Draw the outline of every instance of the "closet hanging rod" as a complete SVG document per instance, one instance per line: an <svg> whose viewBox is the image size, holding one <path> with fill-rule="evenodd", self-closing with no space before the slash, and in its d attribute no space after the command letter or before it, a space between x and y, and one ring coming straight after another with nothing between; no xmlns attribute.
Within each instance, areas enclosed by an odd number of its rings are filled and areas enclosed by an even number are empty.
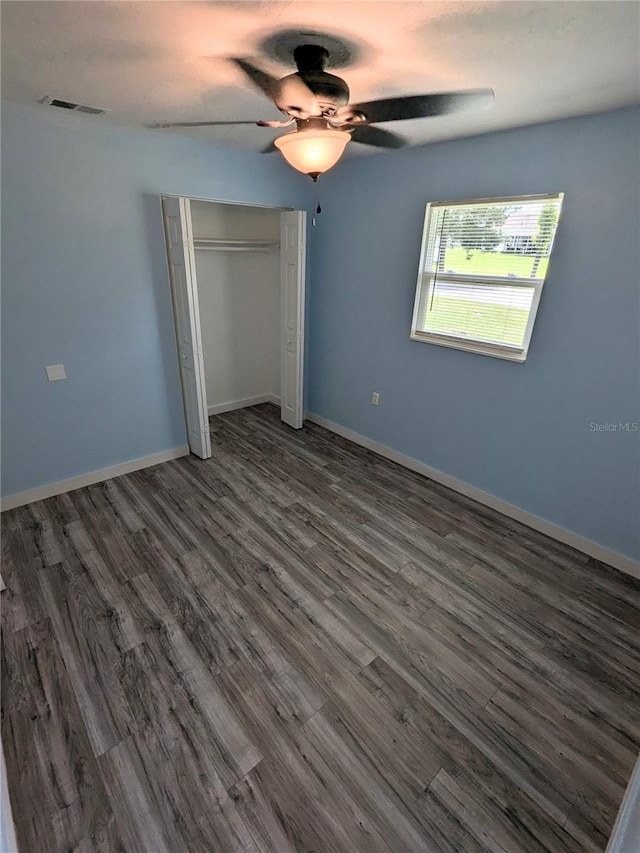
<svg viewBox="0 0 640 853"><path fill-rule="evenodd" d="M279 248L280 244L278 240L242 240L203 238L196 238L194 241L194 248L218 251L267 251Z"/></svg>

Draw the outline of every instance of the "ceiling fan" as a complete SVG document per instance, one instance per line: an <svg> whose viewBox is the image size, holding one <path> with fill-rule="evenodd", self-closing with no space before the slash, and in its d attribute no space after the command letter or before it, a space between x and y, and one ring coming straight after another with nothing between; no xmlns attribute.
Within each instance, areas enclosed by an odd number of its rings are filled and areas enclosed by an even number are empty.
<svg viewBox="0 0 640 853"><path fill-rule="evenodd" d="M296 129L277 138L263 149L263 154L279 149L288 163L316 181L319 175L337 163L349 141L385 148L399 148L407 144L407 140L397 134L372 125L384 122L439 116L491 107L494 97L492 88L387 98L349 105L349 88L343 79L325 71L330 51L318 44L301 44L292 51L297 71L279 80L243 58L231 58L253 84L267 96L286 117L285 121L203 121L153 124L157 128L254 124L261 127L284 128L296 124Z"/></svg>

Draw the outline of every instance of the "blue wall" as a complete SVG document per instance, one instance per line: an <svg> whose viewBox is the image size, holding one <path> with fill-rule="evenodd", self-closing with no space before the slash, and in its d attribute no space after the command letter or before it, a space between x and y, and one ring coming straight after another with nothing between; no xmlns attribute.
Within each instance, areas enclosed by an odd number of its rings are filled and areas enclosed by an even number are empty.
<svg viewBox="0 0 640 853"><path fill-rule="evenodd" d="M316 230L311 290L310 410L547 520L626 555L638 557L639 481L638 433L592 432L589 424L640 421L638 406L639 352L639 110L629 109L343 162L322 179L323 214ZM553 192L565 192L562 218L526 364L519 364L409 340L425 203L430 200L451 200ZM378 409L370 404L372 389L382 394Z"/></svg>
<svg viewBox="0 0 640 853"><path fill-rule="evenodd" d="M638 433L592 432L589 423L638 421L639 265L639 112L637 108L343 162L321 180L323 213L312 233L308 409L627 556L638 556ZM3 293L2 388L3 494L8 495L184 444L185 437L157 195L164 192L309 209L311 184L277 159L148 132L109 127L95 120L39 108L3 105L2 174L2 275ZM557 190L566 192L562 220L527 362L523 365L408 341L425 201L538 193ZM67 367L67 382L47 383L43 366L61 362ZM380 407L369 404L373 389L381 391Z"/></svg>
<svg viewBox="0 0 640 853"><path fill-rule="evenodd" d="M158 196L164 192L280 206L306 207L311 195L306 180L276 158L204 144L178 137L110 127L88 117L56 113L52 108L2 105L2 442L3 446L2 495L8 495L185 444L185 434ZM65 364L68 380L47 383L44 365Z"/></svg>

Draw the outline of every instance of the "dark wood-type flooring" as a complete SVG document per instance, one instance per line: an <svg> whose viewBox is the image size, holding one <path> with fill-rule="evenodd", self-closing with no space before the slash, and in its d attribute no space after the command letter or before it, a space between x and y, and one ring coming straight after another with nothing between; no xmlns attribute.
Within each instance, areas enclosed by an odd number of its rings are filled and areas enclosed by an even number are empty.
<svg viewBox="0 0 640 853"><path fill-rule="evenodd" d="M2 674L2 730L13 810L22 853L62 851L339 853L425 851L603 851L640 743L640 583L311 424L297 433L280 424L275 408L261 405L212 418L214 457L205 463L191 456L7 512L3 515Z"/></svg>

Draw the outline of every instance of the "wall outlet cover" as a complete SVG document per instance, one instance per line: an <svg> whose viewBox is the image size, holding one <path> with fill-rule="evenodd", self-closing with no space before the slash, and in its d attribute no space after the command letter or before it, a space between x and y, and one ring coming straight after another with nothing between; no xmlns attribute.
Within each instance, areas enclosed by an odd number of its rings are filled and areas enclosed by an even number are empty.
<svg viewBox="0 0 640 853"><path fill-rule="evenodd" d="M67 379L65 369L63 364L58 364L56 365L50 365L45 368L47 376L49 381L55 381Z"/></svg>

